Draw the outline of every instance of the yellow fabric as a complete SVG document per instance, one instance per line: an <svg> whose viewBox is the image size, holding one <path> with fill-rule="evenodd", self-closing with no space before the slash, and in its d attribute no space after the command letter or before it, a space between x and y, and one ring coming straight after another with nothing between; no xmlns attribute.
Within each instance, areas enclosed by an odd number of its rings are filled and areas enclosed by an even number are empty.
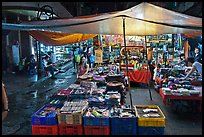
<svg viewBox="0 0 204 137"><path fill-rule="evenodd" d="M184 36L186 38L195 37L202 36L202 31L200 32L193 32L185 33Z"/></svg>
<svg viewBox="0 0 204 137"><path fill-rule="evenodd" d="M69 44L76 43L87 40L96 36L98 35L96 34L77 34L61 33L54 32L38 31L28 31L28 32L32 37L46 45L57 46L61 46Z"/></svg>

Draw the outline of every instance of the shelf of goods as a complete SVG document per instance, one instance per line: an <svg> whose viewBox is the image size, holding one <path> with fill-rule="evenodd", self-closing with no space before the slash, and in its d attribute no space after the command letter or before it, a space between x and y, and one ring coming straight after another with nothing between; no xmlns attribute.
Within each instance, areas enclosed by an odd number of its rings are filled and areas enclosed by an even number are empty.
<svg viewBox="0 0 204 137"><path fill-rule="evenodd" d="M167 52L167 60L169 61L173 61L174 57L174 45L172 45L172 36L173 38L172 34L162 34L164 35L156 36L147 36L147 45L149 46L153 46L153 59L163 59L163 61L165 57L164 53L166 54Z"/></svg>

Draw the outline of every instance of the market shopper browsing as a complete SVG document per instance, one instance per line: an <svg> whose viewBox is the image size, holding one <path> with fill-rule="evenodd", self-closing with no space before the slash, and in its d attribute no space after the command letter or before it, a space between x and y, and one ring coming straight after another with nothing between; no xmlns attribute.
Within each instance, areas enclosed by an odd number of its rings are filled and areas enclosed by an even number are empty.
<svg viewBox="0 0 204 137"><path fill-rule="evenodd" d="M44 68L46 71L50 71L50 72L52 76L51 78L56 78L54 75L54 71L57 70L54 66L55 65L50 62L49 61L49 56L45 56L43 59L43 64Z"/></svg>
<svg viewBox="0 0 204 137"><path fill-rule="evenodd" d="M187 75L183 78L181 79L186 79L195 71L197 71L201 76L202 78L202 64L196 61L197 62L194 62L194 58L193 57L189 57L187 60L188 64L188 66L192 66L191 70L189 71Z"/></svg>

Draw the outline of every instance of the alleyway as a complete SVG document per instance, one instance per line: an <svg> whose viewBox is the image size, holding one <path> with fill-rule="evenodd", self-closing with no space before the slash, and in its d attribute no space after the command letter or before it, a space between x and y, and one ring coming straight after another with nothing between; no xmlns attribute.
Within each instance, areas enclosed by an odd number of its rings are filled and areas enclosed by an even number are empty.
<svg viewBox="0 0 204 137"><path fill-rule="evenodd" d="M9 93L8 100L9 98L9 106L10 110L9 114L5 120L2 124L2 135L32 135L31 126L31 115L44 105L44 104L48 102L50 97L56 90L61 89L67 88L70 84L75 82L77 76L73 73L75 69L71 68L64 73L58 73L57 75L58 79L54 79L48 78L45 81L37 82L30 87L29 82L23 81L16 80L12 82L12 84L17 86L12 88L14 89L24 85L25 86L19 89L18 88L18 92ZM166 125L164 135L202 135L202 113L194 113L182 114L176 113L169 107L164 106L160 95L153 89L151 89L152 100L150 100L148 88L146 87L131 87L131 93L132 97L133 105L158 105L163 112L166 118ZM127 92L126 104L130 104L129 92ZM7 89L11 91L11 87Z"/></svg>

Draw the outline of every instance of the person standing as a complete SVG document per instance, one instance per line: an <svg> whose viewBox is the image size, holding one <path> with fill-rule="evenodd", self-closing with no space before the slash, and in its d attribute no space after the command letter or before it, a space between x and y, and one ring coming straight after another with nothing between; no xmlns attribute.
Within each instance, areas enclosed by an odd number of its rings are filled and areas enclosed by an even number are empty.
<svg viewBox="0 0 204 137"><path fill-rule="evenodd" d="M72 60L74 68L75 70L76 68L76 62L75 55L76 47L73 47L72 49L72 53L73 57Z"/></svg>
<svg viewBox="0 0 204 137"><path fill-rule="evenodd" d="M187 60L188 64L188 66L192 66L191 70L189 71L187 75L183 78L180 78L184 80L186 79L195 71L197 71L201 76L202 78L202 64L198 62L194 62L195 59L193 57L189 57Z"/></svg>
<svg viewBox="0 0 204 137"><path fill-rule="evenodd" d="M154 70L155 67L152 65L153 51L153 47L150 47L150 50L149 48L147 58L148 64L152 78L151 76L151 80L153 80Z"/></svg>
<svg viewBox="0 0 204 137"><path fill-rule="evenodd" d="M200 49L197 47L195 47L195 56L194 57L196 62L197 62L201 63L202 59L201 61L202 58L202 55L200 53Z"/></svg>

